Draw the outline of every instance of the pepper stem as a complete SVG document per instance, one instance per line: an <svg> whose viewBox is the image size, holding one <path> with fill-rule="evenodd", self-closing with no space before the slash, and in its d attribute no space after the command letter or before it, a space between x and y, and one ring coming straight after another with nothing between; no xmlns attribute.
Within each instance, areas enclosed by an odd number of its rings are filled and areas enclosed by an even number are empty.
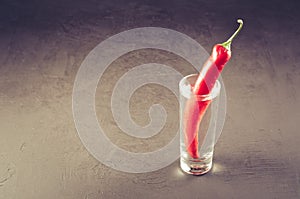
<svg viewBox="0 0 300 199"><path fill-rule="evenodd" d="M231 43L234 37L239 33L243 26L243 21L242 19L238 19L237 22L240 24L238 28L230 38L225 42L221 44L221 45L227 49L228 50L230 50Z"/></svg>

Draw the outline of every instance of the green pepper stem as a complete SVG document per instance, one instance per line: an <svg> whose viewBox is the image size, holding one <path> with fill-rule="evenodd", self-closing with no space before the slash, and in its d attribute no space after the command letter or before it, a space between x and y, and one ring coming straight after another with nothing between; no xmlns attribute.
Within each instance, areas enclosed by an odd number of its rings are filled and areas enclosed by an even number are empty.
<svg viewBox="0 0 300 199"><path fill-rule="evenodd" d="M231 43L234 37L239 33L243 26L243 21L242 19L238 19L237 22L239 23L239 27L238 28L230 38L225 42L221 44L221 45L227 49L228 50L230 50Z"/></svg>

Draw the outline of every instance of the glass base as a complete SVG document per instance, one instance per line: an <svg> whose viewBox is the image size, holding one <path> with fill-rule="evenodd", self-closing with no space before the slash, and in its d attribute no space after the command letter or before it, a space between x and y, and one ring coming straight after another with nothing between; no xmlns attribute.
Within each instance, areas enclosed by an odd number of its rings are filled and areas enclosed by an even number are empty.
<svg viewBox="0 0 300 199"><path fill-rule="evenodd" d="M201 175L205 174L211 170L212 166L212 156L209 156L209 157L198 159L186 159L182 157L180 159L180 166L182 170L186 173L194 175Z"/></svg>

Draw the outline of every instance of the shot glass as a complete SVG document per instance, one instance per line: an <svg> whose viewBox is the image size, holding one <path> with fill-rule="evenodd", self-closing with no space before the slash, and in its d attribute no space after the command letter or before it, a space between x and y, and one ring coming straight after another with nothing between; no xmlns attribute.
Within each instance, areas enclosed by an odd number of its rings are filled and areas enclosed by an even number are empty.
<svg viewBox="0 0 300 199"><path fill-rule="evenodd" d="M216 141L216 130L219 101L219 96L221 85L219 81L216 82L211 92L206 95L195 95L192 91L193 86L195 83L198 76L196 73L185 77L179 82L180 98L180 166L183 171L189 174L200 175L207 173L212 168L213 154Z"/></svg>

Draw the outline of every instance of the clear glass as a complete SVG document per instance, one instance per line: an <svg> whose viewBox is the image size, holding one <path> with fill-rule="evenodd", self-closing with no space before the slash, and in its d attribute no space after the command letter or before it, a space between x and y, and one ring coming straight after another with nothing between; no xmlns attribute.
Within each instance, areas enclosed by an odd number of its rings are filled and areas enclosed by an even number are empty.
<svg viewBox="0 0 300 199"><path fill-rule="evenodd" d="M213 152L216 141L216 126L219 100L219 96L221 85L219 81L217 81L209 95L193 95L192 88L195 83L198 76L196 73L183 78L179 83L180 95L180 166L183 171L189 174L200 175L207 173L212 167Z"/></svg>

